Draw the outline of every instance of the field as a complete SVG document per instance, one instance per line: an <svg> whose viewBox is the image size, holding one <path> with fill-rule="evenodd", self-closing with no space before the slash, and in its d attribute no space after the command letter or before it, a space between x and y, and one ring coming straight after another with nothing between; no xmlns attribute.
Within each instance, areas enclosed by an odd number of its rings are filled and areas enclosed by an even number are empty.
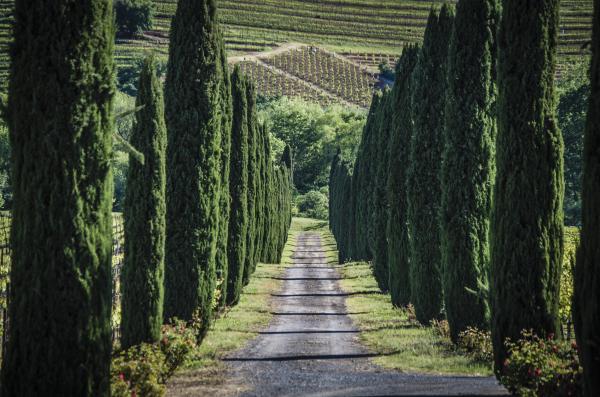
<svg viewBox="0 0 600 397"><path fill-rule="evenodd" d="M363 106L369 102L372 87L365 83L371 76L361 76L363 69L356 69L357 78L349 65L358 64L374 73L381 62L393 63L405 44L421 41L431 4L440 5L441 0L309 0L221 0L219 4L221 21L225 32L227 48L230 56L242 55L271 50L285 43L296 42L319 47L347 58L345 63L333 58L333 66L314 70L305 54L292 54L273 60L287 62L282 69L311 84L302 84L282 74L274 75L262 65L244 65L245 69L252 69L260 93L268 95L289 95L318 100L322 104L345 101ZM155 0L155 16L153 29L135 38L117 40L116 59L119 66L127 66L148 51L153 51L166 58L170 23L178 0ZM561 5L560 55L562 64L582 55L585 51L580 48L590 39L592 0L564 0ZM0 89L5 88L8 69L7 44L10 38L10 24L13 0L0 0ZM320 89L310 86L316 82ZM347 81L347 87L341 87ZM334 67L339 63L340 69Z"/></svg>

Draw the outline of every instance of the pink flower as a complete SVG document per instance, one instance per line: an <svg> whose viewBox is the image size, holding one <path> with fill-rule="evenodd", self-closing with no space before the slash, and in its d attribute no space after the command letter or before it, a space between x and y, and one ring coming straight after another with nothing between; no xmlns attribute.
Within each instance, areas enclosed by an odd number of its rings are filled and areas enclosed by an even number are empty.
<svg viewBox="0 0 600 397"><path fill-rule="evenodd" d="M505 359L503 365L505 366L503 367L508 367L510 363L510 360L509 359Z"/></svg>
<svg viewBox="0 0 600 397"><path fill-rule="evenodd" d="M536 368L535 371L535 375L536 377L540 377L542 373L541 369L540 368Z"/></svg>
<svg viewBox="0 0 600 397"><path fill-rule="evenodd" d="M120 373L119 375L119 379L122 381L126 380L125 379L125 377L123 373Z"/></svg>

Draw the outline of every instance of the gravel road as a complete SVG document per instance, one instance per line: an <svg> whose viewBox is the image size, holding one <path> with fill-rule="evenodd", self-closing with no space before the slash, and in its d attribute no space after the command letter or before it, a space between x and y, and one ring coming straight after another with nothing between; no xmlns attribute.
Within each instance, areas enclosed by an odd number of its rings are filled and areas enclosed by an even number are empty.
<svg viewBox="0 0 600 397"><path fill-rule="evenodd" d="M359 332L346 312L345 296L339 284L340 276L335 267L328 264L318 234L305 233L298 238L293 265L285 270L282 291L273 295L274 317L269 327L243 349L230 354L225 360L230 367L230 378L240 380L246 385L240 396L499 396L507 394L493 378L423 375L407 374L384 370L370 362L371 353L358 342Z"/></svg>

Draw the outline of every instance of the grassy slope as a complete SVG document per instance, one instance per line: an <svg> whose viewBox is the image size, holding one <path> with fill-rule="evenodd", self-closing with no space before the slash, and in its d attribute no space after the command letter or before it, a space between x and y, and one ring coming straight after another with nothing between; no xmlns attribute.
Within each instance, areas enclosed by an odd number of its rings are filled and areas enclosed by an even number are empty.
<svg viewBox="0 0 600 397"><path fill-rule="evenodd" d="M308 230L319 231L327 227L326 223L308 219L294 218L292 224L289 235L289 239L284 250L282 264L259 264L250 282L244 289L239 304L215 321L203 343L193 355L186 367L170 384L170 395L197 395L193 393L203 393L208 396L221 390L225 368L220 358L228 353L241 348L249 341L257 336L259 331L268 325L272 317L271 313L270 296L281 288L281 281L273 279L280 276L288 265L292 263L291 257L299 234Z"/></svg>
<svg viewBox="0 0 600 397"><path fill-rule="evenodd" d="M344 54L354 61L373 67L384 61L393 62L404 43L421 42L428 12L432 4L439 5L443 0L223 0L219 1L221 19L226 35L227 47L230 54L242 54L250 52L267 50L286 42L300 42L323 47ZM129 64L149 50L166 59L170 21L175 9L177 0L154 0L156 10L153 30L143 37L129 40L119 40L116 50L117 63L121 66ZM563 0L561 7L561 59L563 63L582 54L581 46L590 39L592 7L592 0ZM10 37L9 26L12 10L13 0L0 0L0 90L4 88L8 68L7 43ZM288 79L283 84L276 78L272 78L278 88L270 91L296 94L308 98L319 96L319 92L306 92L306 87L287 88L296 84ZM319 102L328 103L325 98ZM326 76L319 76L322 81Z"/></svg>

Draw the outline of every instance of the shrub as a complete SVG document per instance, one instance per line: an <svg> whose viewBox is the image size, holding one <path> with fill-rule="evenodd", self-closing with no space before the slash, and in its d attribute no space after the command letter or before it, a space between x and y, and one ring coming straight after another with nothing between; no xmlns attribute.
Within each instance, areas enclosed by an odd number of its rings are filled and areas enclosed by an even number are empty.
<svg viewBox="0 0 600 397"><path fill-rule="evenodd" d="M451 337L449 324L447 320L439 320L435 319L430 321L430 325L433 331L433 333L441 338L445 341L450 341Z"/></svg>
<svg viewBox="0 0 600 397"><path fill-rule="evenodd" d="M311 218L326 220L328 219L328 208L329 204L328 195L318 190L312 190L307 193L296 198L296 204L300 216Z"/></svg>
<svg viewBox="0 0 600 397"><path fill-rule="evenodd" d="M128 35L128 36L148 30L152 27L153 7L151 0L116 0L114 4L116 17L116 23L119 34Z"/></svg>
<svg viewBox="0 0 600 397"><path fill-rule="evenodd" d="M491 336L491 332L482 330L472 327L468 327L467 329L459 334L457 345L459 349L471 357L478 361L489 363L493 361L493 350Z"/></svg>
<svg viewBox="0 0 600 397"><path fill-rule="evenodd" d="M581 385L582 369L579 363L576 343L561 342L554 339L552 335L547 339L540 338L531 331L523 331L521 340L515 342L507 341L506 346L508 353L508 357L504 362L504 366L500 375L500 381L514 394L525 397L550 396L574 396L581 395L582 391Z"/></svg>
<svg viewBox="0 0 600 397"><path fill-rule="evenodd" d="M111 370L111 389L113 397L130 397L134 396L145 397L160 397L165 395L167 381L185 361L189 354L196 346L196 330L192 327L187 327L183 321L175 320L171 324L163 326L161 341L156 344L141 344L120 352L116 354L112 361Z"/></svg>

